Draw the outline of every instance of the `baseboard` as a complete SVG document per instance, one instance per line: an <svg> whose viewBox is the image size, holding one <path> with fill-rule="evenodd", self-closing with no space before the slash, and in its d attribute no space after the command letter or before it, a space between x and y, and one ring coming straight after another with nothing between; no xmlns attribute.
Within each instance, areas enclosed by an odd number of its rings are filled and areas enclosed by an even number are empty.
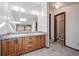
<svg viewBox="0 0 79 59"><path fill-rule="evenodd" d="M74 50L79 52L79 50L76 49L69 46L65 45L67 47Z"/></svg>
<svg viewBox="0 0 79 59"><path fill-rule="evenodd" d="M45 46L45 48L50 48L50 45L49 47Z"/></svg>
<svg viewBox="0 0 79 59"><path fill-rule="evenodd" d="M49 47L44 47L47 48L51 48Z"/></svg>

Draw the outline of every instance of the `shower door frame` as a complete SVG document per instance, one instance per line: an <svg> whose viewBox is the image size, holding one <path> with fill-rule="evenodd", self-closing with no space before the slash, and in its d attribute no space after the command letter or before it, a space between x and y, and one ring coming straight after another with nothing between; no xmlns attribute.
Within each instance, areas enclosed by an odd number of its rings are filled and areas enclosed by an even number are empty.
<svg viewBox="0 0 79 59"><path fill-rule="evenodd" d="M64 45L65 47L66 37L66 12L61 12L63 13L60 13L56 15L54 15L54 42L57 42L57 18L56 17L60 15L64 14Z"/></svg>

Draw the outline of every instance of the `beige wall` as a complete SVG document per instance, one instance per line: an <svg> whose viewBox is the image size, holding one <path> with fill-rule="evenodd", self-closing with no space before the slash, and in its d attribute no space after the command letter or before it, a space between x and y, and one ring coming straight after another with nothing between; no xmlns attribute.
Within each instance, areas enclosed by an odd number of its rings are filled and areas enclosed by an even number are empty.
<svg viewBox="0 0 79 59"><path fill-rule="evenodd" d="M51 23L51 29L52 39L54 39L54 15L58 14L65 11L66 13L66 45L79 50L79 25L78 27L79 23L79 4L77 5L68 6L61 8L60 8L56 10L51 11L50 13L52 14L51 21L52 25Z"/></svg>

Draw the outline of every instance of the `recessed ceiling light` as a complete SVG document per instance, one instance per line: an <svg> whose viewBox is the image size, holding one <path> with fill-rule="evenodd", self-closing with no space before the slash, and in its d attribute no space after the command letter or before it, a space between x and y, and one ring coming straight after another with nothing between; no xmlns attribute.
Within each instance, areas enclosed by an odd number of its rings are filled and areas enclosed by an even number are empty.
<svg viewBox="0 0 79 59"><path fill-rule="evenodd" d="M56 10L57 9L63 5L59 2L58 1L55 5Z"/></svg>
<svg viewBox="0 0 79 59"><path fill-rule="evenodd" d="M24 18L19 18L21 19L19 20L24 22L28 20Z"/></svg>
<svg viewBox="0 0 79 59"><path fill-rule="evenodd" d="M58 5L54 7L57 9L60 7Z"/></svg>

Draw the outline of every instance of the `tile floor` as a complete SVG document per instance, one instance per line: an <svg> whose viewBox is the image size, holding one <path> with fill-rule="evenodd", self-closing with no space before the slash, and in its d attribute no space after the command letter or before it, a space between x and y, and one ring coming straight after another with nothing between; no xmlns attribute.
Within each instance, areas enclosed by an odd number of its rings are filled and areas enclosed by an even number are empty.
<svg viewBox="0 0 79 59"><path fill-rule="evenodd" d="M52 42L51 41L50 48L44 48L40 49L30 52L27 53L20 56L79 56L79 52L64 46L61 44L57 42L58 43Z"/></svg>

